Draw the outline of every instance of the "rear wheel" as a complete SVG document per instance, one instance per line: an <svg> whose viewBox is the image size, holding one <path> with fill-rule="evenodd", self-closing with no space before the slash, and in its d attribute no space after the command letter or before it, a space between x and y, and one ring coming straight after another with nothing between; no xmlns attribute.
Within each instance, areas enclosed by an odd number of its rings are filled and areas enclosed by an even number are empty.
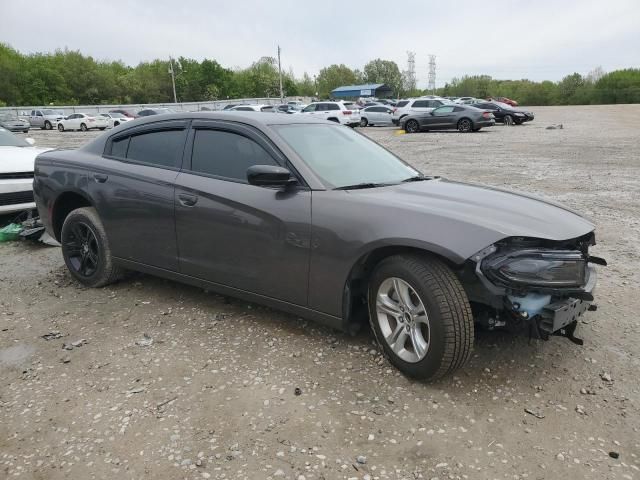
<svg viewBox="0 0 640 480"><path fill-rule="evenodd" d="M339 123L339 120L336 118L328 118L328 120L336 123Z"/></svg>
<svg viewBox="0 0 640 480"><path fill-rule="evenodd" d="M87 124L82 123L80 126L80 130L84 132L86 132L88 129L86 125Z"/></svg>
<svg viewBox="0 0 640 480"><path fill-rule="evenodd" d="M405 124L405 131L408 133L418 133L420 128L417 120L410 119L412 120L408 120Z"/></svg>
<svg viewBox="0 0 640 480"><path fill-rule="evenodd" d="M503 123L506 125L513 125L514 123L513 117L510 115L508 114L504 116Z"/></svg>
<svg viewBox="0 0 640 480"><path fill-rule="evenodd" d="M62 253L66 265L73 277L82 284L89 287L101 287L113 282L122 276L123 270L113 264L111 249L102 223L95 209L91 207L75 209L67 216L63 224L61 234Z"/></svg>
<svg viewBox="0 0 640 480"><path fill-rule="evenodd" d="M360 122L360 126L362 127L366 127L368 124L368 120L365 118L361 118Z"/></svg>
<svg viewBox="0 0 640 480"><path fill-rule="evenodd" d="M435 379L458 369L470 358L474 336L474 325L470 306L465 292L458 279L448 266L437 258L420 255L397 255L384 259L375 270L369 283L369 307L371 327L383 352L396 367L409 376L424 379Z"/></svg>
<svg viewBox="0 0 640 480"><path fill-rule="evenodd" d="M473 124L472 123L469 119L465 118L462 118L458 123L457 127L459 131L459 132L466 133L471 132L473 128Z"/></svg>
<svg viewBox="0 0 640 480"><path fill-rule="evenodd" d="M63 132L65 130L64 125L59 123L57 127L58 131Z"/></svg>
<svg viewBox="0 0 640 480"><path fill-rule="evenodd" d="M52 129L52 125L49 120L45 121L44 125L44 129L46 130L50 130Z"/></svg>

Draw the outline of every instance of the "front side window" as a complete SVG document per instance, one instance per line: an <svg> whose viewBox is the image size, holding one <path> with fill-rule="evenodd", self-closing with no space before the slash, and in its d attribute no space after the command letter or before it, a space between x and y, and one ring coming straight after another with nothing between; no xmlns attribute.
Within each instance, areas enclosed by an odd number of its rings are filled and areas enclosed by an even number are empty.
<svg viewBox="0 0 640 480"><path fill-rule="evenodd" d="M429 106L427 100L417 100L419 101L415 101L412 107L415 108L425 108Z"/></svg>
<svg viewBox="0 0 640 480"><path fill-rule="evenodd" d="M191 163L191 171L246 182L248 168L255 165L278 165L265 149L254 141L244 136L227 131L200 129L195 132Z"/></svg>
<svg viewBox="0 0 640 480"><path fill-rule="evenodd" d="M184 130L162 130L135 135L131 137L126 158L160 167L177 167L181 158L184 145Z"/></svg>
<svg viewBox="0 0 640 480"><path fill-rule="evenodd" d="M434 115L445 115L453 112L454 108L453 106L445 106L438 108L433 111Z"/></svg>
<svg viewBox="0 0 640 480"><path fill-rule="evenodd" d="M311 104L304 108L302 111L306 113L311 112L317 111L316 110L317 104Z"/></svg>
<svg viewBox="0 0 640 480"><path fill-rule="evenodd" d="M363 183L386 184L396 184L420 173L408 165L373 141L351 129L335 125L325 125L299 124L274 126L281 137L315 173L327 183L336 188Z"/></svg>

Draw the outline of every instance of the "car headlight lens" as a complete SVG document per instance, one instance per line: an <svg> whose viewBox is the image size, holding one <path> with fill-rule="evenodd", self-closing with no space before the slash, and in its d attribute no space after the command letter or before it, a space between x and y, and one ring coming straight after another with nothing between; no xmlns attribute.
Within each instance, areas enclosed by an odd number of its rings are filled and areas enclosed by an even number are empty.
<svg viewBox="0 0 640 480"><path fill-rule="evenodd" d="M534 250L499 253L486 258L482 264L482 270L491 280L497 283L509 286L520 287L528 286L554 288L581 287L586 283L587 268L586 261L581 253L577 251Z"/></svg>

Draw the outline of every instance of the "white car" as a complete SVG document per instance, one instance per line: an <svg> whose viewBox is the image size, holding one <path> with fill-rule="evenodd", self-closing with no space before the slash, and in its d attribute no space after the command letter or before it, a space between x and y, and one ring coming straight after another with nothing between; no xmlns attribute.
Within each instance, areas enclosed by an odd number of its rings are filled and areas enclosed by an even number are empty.
<svg viewBox="0 0 640 480"><path fill-rule="evenodd" d="M101 113L96 116L106 118L108 124L108 128L113 128L118 126L123 123L134 120L132 117L128 117L121 113Z"/></svg>
<svg viewBox="0 0 640 480"><path fill-rule="evenodd" d="M268 112L272 113L275 112L275 107L272 105L260 104L262 105L239 105L231 108L226 111L249 111L264 112Z"/></svg>
<svg viewBox="0 0 640 480"><path fill-rule="evenodd" d="M33 147L34 140L29 138L25 140L0 127L0 215L36 209L33 194L34 162L37 155L50 149Z"/></svg>
<svg viewBox="0 0 640 480"><path fill-rule="evenodd" d="M360 126L363 127L377 125L391 125L392 121L393 109L385 105L375 105L367 107L360 111L361 120L360 121Z"/></svg>
<svg viewBox="0 0 640 480"><path fill-rule="evenodd" d="M394 125L399 125L402 118L408 115L423 113L427 113L442 105L454 103L446 99L434 97L430 98L422 97L413 99L399 101L393 110L392 121Z"/></svg>
<svg viewBox="0 0 640 480"><path fill-rule="evenodd" d="M323 102L314 102L310 104L301 111L300 114L307 115L311 115L315 118L324 119L353 127L359 125L361 120L359 108L349 108L350 104L356 105L352 102L341 102L325 101Z"/></svg>
<svg viewBox="0 0 640 480"><path fill-rule="evenodd" d="M105 130L108 126L108 120L104 117L97 115L92 115L85 113L74 113L57 122L57 129L61 132L68 130L76 130L87 131L91 129L96 129Z"/></svg>

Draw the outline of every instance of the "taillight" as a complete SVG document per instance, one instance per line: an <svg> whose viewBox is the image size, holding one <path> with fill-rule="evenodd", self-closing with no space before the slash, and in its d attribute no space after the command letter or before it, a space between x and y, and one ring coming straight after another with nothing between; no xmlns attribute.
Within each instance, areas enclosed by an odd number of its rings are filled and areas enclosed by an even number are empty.
<svg viewBox="0 0 640 480"><path fill-rule="evenodd" d="M351 115L352 113L352 111L350 110L344 110L343 113L345 115Z"/></svg>
<svg viewBox="0 0 640 480"><path fill-rule="evenodd" d="M493 114L489 112L483 112L482 116L485 118L493 118Z"/></svg>

